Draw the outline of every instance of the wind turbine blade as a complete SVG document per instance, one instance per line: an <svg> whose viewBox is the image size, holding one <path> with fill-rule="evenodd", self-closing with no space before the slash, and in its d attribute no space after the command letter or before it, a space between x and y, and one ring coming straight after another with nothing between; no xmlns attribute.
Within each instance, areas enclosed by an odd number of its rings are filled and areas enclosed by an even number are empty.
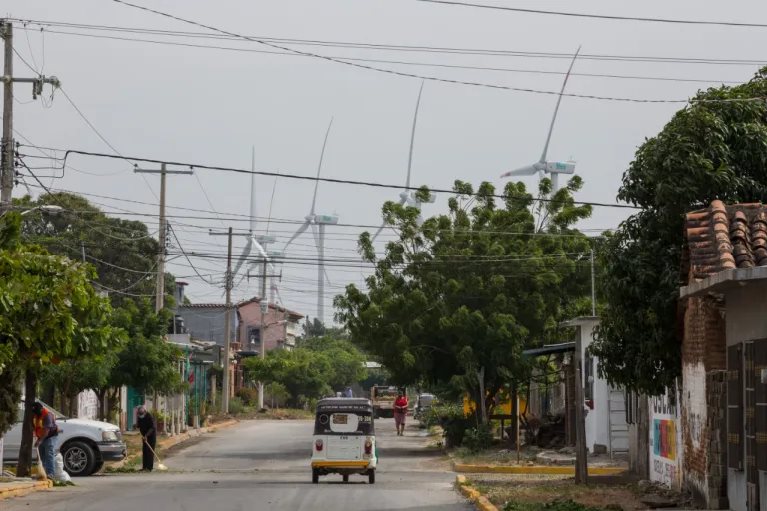
<svg viewBox="0 0 767 511"><path fill-rule="evenodd" d="M318 165L317 174L317 179L315 182L315 186L311 209L310 214L313 216L315 212L316 201L318 188L320 174L328 137L333 123L333 119L332 116L325 135L325 136L319 161Z"/></svg>
<svg viewBox="0 0 767 511"><path fill-rule="evenodd" d="M565 88L574 64L580 51L581 47L579 46L574 55L564 79L563 84L558 97L545 144L540 161L542 163L546 162L546 157L549 144L560 105Z"/></svg>
<svg viewBox="0 0 767 511"><path fill-rule="evenodd" d="M251 185L250 219L249 226L251 233L255 231L256 223L256 193L255 170L255 148L256 147L252 146Z"/></svg>
<svg viewBox="0 0 767 511"><path fill-rule="evenodd" d="M324 275L327 283L330 284L331 284L331 282L330 280L327 272L326 269L323 269Z"/></svg>
<svg viewBox="0 0 767 511"><path fill-rule="evenodd" d="M316 224L313 224L311 225L312 229L312 233L315 243L316 246L319 247L319 238Z"/></svg>
<svg viewBox="0 0 767 511"><path fill-rule="evenodd" d="M297 238L307 230L311 222L307 221L302 224L301 225L296 232L290 239L286 244L283 249L283 253L286 253L288 246Z"/></svg>
<svg viewBox="0 0 767 511"><path fill-rule="evenodd" d="M269 260L268 254L267 253L261 244L253 237L252 240L253 245L261 258L264 259Z"/></svg>
<svg viewBox="0 0 767 511"><path fill-rule="evenodd" d="M386 223L384 222L375 233L372 237L371 239L371 243L375 241L376 239L381 233L386 226Z"/></svg>
<svg viewBox="0 0 767 511"><path fill-rule="evenodd" d="M412 128L411 133L411 137L409 151L408 164L406 182L405 187L409 189L411 181L411 171L414 141L421 98L424 85L424 81L422 81L419 92L414 115Z"/></svg>
<svg viewBox="0 0 767 511"><path fill-rule="evenodd" d="M524 167L520 168L509 171L501 175L501 177L519 176L523 176L534 175L539 171L534 165Z"/></svg>
<svg viewBox="0 0 767 511"><path fill-rule="evenodd" d="M247 257L251 253L253 240L252 238L248 238L248 241L232 273L232 276L238 275L237 274L244 263Z"/></svg>

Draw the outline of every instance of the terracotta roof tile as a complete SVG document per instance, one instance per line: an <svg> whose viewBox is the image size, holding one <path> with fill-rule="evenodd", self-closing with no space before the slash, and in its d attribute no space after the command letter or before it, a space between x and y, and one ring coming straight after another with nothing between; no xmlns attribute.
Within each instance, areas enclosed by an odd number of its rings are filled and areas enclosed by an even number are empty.
<svg viewBox="0 0 767 511"><path fill-rule="evenodd" d="M688 244L689 277L693 279L701 279L727 269L767 266L767 206L760 203L750 203L726 205L721 200L714 200L708 209L687 213L685 230Z"/></svg>

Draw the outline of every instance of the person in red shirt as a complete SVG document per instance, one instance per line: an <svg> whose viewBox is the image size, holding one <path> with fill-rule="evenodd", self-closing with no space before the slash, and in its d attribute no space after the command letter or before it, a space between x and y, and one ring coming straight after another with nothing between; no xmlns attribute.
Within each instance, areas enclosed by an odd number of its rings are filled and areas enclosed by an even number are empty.
<svg viewBox="0 0 767 511"><path fill-rule="evenodd" d="M404 435L405 423L408 405L408 400L403 390L400 390L394 404L394 418L398 437Z"/></svg>

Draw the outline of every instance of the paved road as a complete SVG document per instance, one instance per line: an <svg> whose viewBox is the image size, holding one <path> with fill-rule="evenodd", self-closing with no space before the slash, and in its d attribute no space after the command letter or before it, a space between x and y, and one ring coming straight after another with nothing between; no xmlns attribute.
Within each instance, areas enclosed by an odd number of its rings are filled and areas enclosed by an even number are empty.
<svg viewBox="0 0 767 511"><path fill-rule="evenodd" d="M319 485L312 485L309 457L311 447L312 423L304 421L245 421L236 426L197 439L176 450L164 461L171 471L148 474L110 474L76 479L77 486L57 489L3 502L2 511L18 511L32 506L60 511L237 511L242 510L267 511L351 510L370 511L397 510L420 511L467 511L473 509L452 488L454 477L437 453L426 448L429 441L412 428L405 437L395 437L392 419L381 419L376 424L380 461L375 485L367 485L363 476L351 476L350 484L342 484L340 475L321 477Z"/></svg>

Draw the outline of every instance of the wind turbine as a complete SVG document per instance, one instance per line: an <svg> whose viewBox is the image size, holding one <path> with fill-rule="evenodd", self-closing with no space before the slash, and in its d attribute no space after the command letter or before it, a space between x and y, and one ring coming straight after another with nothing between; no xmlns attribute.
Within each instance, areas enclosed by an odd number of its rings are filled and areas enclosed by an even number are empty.
<svg viewBox="0 0 767 511"><path fill-rule="evenodd" d="M245 247L232 273L232 279L236 276L246 261L248 257L255 253L263 260L269 261L270 257L264 247L266 244L275 242L276 238L272 236L258 236L255 234L256 224L256 196L255 173L251 173L251 196L249 226L248 239ZM255 171L255 147L252 150L252 170ZM244 279L247 275L243 275L240 280ZM263 274L260 278L267 278ZM267 297L261 297L262 301Z"/></svg>
<svg viewBox="0 0 767 511"><path fill-rule="evenodd" d="M552 183L552 193L556 193L559 188L559 174L573 174L575 170L575 161L547 161L547 152L557 115L564 91L572 69L581 48L579 46L573 57L568 70L565 76L561 90L558 96L554 112L542 154L539 161L527 166L504 173L500 177L521 176L526 176L539 174L541 178L545 174L550 174Z"/></svg>
<svg viewBox="0 0 767 511"><path fill-rule="evenodd" d="M419 215L418 219L419 223L423 220L420 215L420 210L422 202L416 197L416 192L410 190L412 161L415 133L417 124L417 120L424 83L423 81L420 87L414 115L411 133L407 172L405 185L405 189L399 194L400 198L399 205L413 207L419 209ZM385 220L370 240L374 241L386 226ZM432 196L428 202L435 202Z"/></svg>
<svg viewBox="0 0 767 511"><path fill-rule="evenodd" d="M328 137L334 120L331 117L325 136L319 161L317 171L317 175L311 207L309 214L305 216L305 220L283 248L283 253L286 253L290 244L307 230L311 227L317 249L318 257L318 287L317 318L324 322L324 287L326 278L329 281L325 267L324 256L324 248L325 226L338 224L339 219L338 215L316 214L316 201L320 174Z"/></svg>

